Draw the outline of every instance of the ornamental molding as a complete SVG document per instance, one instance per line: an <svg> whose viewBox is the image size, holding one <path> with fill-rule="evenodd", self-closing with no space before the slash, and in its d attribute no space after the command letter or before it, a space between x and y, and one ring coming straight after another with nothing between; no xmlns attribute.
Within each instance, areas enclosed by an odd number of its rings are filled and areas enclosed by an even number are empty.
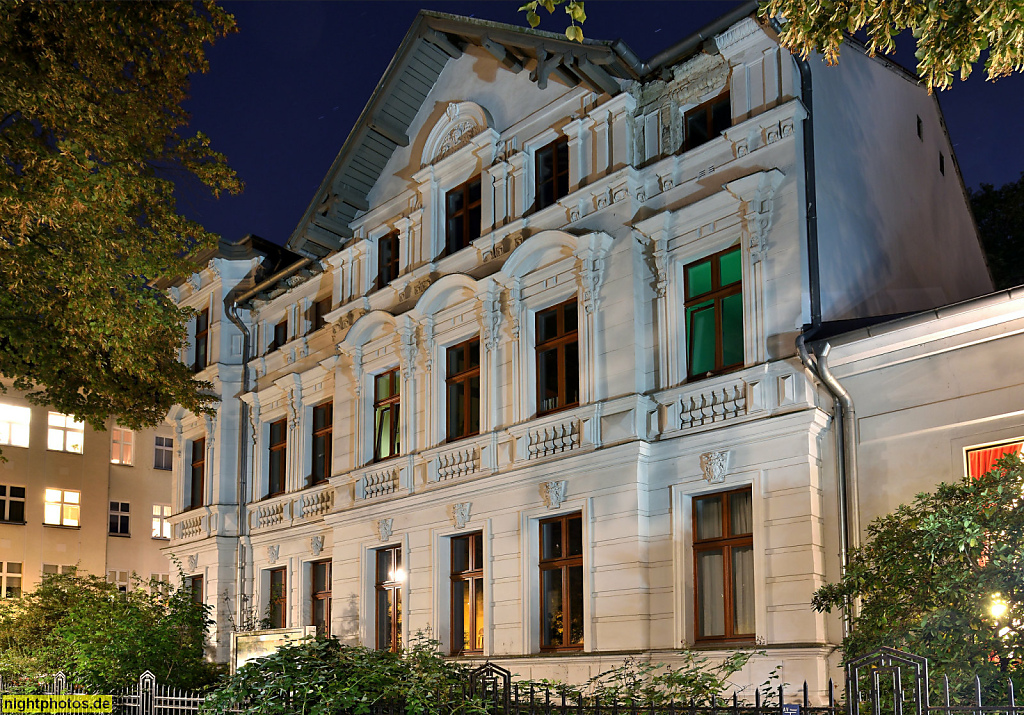
<svg viewBox="0 0 1024 715"><path fill-rule="evenodd" d="M198 553L193 555L187 555L187 566L189 572L193 572L197 570L198 566Z"/></svg>
<svg viewBox="0 0 1024 715"><path fill-rule="evenodd" d="M267 547L267 553L268 563L272 565L277 563L280 553L280 545L271 545Z"/></svg>
<svg viewBox="0 0 1024 715"><path fill-rule="evenodd" d="M443 117L434 126L425 142L421 165L426 166L437 163L470 143L472 139L491 126L491 121L485 110L475 102L449 102Z"/></svg>
<svg viewBox="0 0 1024 715"><path fill-rule="evenodd" d="M465 528L470 518L471 502L456 503L451 505L451 518L456 529L461 529Z"/></svg>
<svg viewBox="0 0 1024 715"><path fill-rule="evenodd" d="M386 542L390 540L393 532L393 518L384 518L376 520L374 523L380 542Z"/></svg>
<svg viewBox="0 0 1024 715"><path fill-rule="evenodd" d="M310 540L310 554L315 557L320 555L322 553L325 541L325 537L322 535L313 535Z"/></svg>
<svg viewBox="0 0 1024 715"><path fill-rule="evenodd" d="M567 480L553 480L542 483L540 487L542 497L546 506L550 509L559 508L566 499L567 493Z"/></svg>
<svg viewBox="0 0 1024 715"><path fill-rule="evenodd" d="M728 469L728 465L730 452L726 450L703 453L700 456L700 462L703 475L705 480L712 484L719 484L724 482Z"/></svg>

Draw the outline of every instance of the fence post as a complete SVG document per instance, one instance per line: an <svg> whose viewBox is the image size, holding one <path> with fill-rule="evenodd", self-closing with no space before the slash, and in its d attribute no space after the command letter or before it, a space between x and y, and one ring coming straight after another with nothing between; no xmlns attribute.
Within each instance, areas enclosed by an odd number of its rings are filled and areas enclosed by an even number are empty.
<svg viewBox="0 0 1024 715"><path fill-rule="evenodd" d="M156 681L154 674L147 669L139 678L138 703L138 710L136 715L154 715L155 711Z"/></svg>
<svg viewBox="0 0 1024 715"><path fill-rule="evenodd" d="M65 674L60 670L54 677L52 686L54 695L57 695L65 693L67 688L67 680Z"/></svg>

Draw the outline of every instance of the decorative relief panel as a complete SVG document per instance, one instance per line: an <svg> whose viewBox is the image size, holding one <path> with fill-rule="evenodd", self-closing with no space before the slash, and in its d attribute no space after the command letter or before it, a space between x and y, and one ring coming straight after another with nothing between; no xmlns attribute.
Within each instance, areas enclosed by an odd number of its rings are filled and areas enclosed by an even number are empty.
<svg viewBox="0 0 1024 715"><path fill-rule="evenodd" d="M330 511L334 503L334 489L331 488L302 495L301 501L302 517L309 518L320 516Z"/></svg>
<svg viewBox="0 0 1024 715"><path fill-rule="evenodd" d="M451 518L456 529L464 529L470 518L471 502L463 502L451 505Z"/></svg>
<svg viewBox="0 0 1024 715"><path fill-rule="evenodd" d="M381 542L385 542L391 539L393 531L393 518L383 518L375 521L375 529Z"/></svg>
<svg viewBox="0 0 1024 715"><path fill-rule="evenodd" d="M310 540L310 554L315 557L318 556L322 553L325 539L323 535L314 535Z"/></svg>
<svg viewBox="0 0 1024 715"><path fill-rule="evenodd" d="M567 492L567 480L553 480L545 482L540 485L541 494L546 506L551 509L558 508L566 500Z"/></svg>
<svg viewBox="0 0 1024 715"><path fill-rule="evenodd" d="M376 472L372 472L364 475L362 489L363 495L363 499L371 499L387 495L397 491L399 483L399 477L397 468L388 468Z"/></svg>
<svg viewBox="0 0 1024 715"><path fill-rule="evenodd" d="M740 383L717 387L683 397L680 402L680 428L685 429L724 421L744 415L747 411L745 385Z"/></svg>
<svg viewBox="0 0 1024 715"><path fill-rule="evenodd" d="M441 481L453 479L473 474L478 471L480 464L480 454L476 445L452 450L439 454L436 459L437 479Z"/></svg>
<svg viewBox="0 0 1024 715"><path fill-rule="evenodd" d="M705 480L713 484L719 484L724 482L727 471L728 471L729 451L722 451L708 452L700 455L700 461L701 467Z"/></svg>
<svg viewBox="0 0 1024 715"><path fill-rule="evenodd" d="M534 459L573 450L580 446L580 423L575 417L571 419L528 432L527 459Z"/></svg>

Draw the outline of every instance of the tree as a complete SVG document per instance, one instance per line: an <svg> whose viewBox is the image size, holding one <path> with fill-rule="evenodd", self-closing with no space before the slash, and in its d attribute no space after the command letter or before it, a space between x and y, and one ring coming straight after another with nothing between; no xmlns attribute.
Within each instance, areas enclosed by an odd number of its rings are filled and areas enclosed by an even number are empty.
<svg viewBox="0 0 1024 715"><path fill-rule="evenodd" d="M980 236L996 288L1002 289L1024 284L1024 263L1021 259L1021 250L1024 245L1024 171L1016 182L1008 182L997 190L990 184L981 184L980 189L968 192Z"/></svg>
<svg viewBox="0 0 1024 715"><path fill-rule="evenodd" d="M30 400L78 416L99 429L110 414L132 429L157 423L175 403L198 412L211 400L178 358L189 316L153 284L158 278L193 273L192 256L214 245L216 237L176 212L173 176L199 181L217 195L242 189L239 180L204 135L183 133L189 117L180 104L187 98L189 73L206 71L205 45L234 29L233 17L211 3L40 3L12 0L0 7L0 285L0 375L30 394Z"/></svg>
<svg viewBox="0 0 1024 715"><path fill-rule="evenodd" d="M804 0L761 0L759 15L763 19L782 17L780 41L788 49L804 57L817 51L831 64L838 60L840 48L846 35L864 31L869 52L893 53L896 37L905 30L911 30L917 44L918 73L929 89L949 87L957 73L966 78L985 50L989 53L984 65L990 80L1024 69L1024 3L1020 0L958 0L954 2L908 2L904 0L882 0L811 2ZM538 6L550 11L567 0L539 0L522 6L532 27L539 25ZM576 24L584 21L583 2L568 3L579 8L568 12L573 21L565 33L569 39L581 41L584 33Z"/></svg>
<svg viewBox="0 0 1024 715"><path fill-rule="evenodd" d="M993 471L977 479L968 476L954 484L942 483L933 492L918 494L913 502L871 522L867 528L867 541L852 553L846 575L840 582L824 586L814 594L813 605L819 611L831 611L859 599L851 633L842 643L846 662L885 645L902 649L929 658L932 676L950 675L951 684L967 696L973 695L973 673L980 675L983 689L994 696L1005 697L1006 677L1013 677L1019 686L1024 678L1024 547L1024 463L1017 457L1004 457Z"/></svg>
<svg viewBox="0 0 1024 715"><path fill-rule="evenodd" d="M134 683L145 669L154 673L161 684L196 689L213 682L218 676L217 668L204 660L204 639L209 620L208 607L194 602L188 589L174 589L163 583L144 584L136 579L135 587L126 593L99 577L75 574L46 575L37 590L18 598L0 600L0 675L5 683L30 692L39 680L62 670L71 680L97 692L108 693Z"/></svg>

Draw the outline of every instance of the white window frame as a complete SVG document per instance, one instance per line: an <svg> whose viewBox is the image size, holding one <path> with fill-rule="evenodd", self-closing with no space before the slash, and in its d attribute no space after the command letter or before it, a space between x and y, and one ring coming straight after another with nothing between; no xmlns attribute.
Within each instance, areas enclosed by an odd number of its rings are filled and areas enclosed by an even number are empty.
<svg viewBox="0 0 1024 715"><path fill-rule="evenodd" d="M22 406L0 403L0 445L29 448L30 438L31 408Z"/></svg>
<svg viewBox="0 0 1024 715"><path fill-rule="evenodd" d="M5 598L16 597L20 597L23 586L24 564L20 562L2 562L0 565L0 579L2 579L2 584L0 584L0 597ZM8 590L15 586L18 590L18 594L14 596L9 595ZM17 579L17 585L11 583L11 579ZM16 570L12 570L12 566L16 566Z"/></svg>
<svg viewBox="0 0 1024 715"><path fill-rule="evenodd" d="M58 412L50 411L47 420L48 430L47 447L49 451L57 451L80 454L84 454L84 421L75 420L73 416ZM58 439L61 446L56 446Z"/></svg>
<svg viewBox="0 0 1024 715"><path fill-rule="evenodd" d="M154 469L162 471L171 471L173 468L173 451L174 447L173 438L161 435L154 435ZM157 466L157 456L166 453L169 458L168 467L161 467ZM156 440L166 440L170 443L166 445L158 444Z"/></svg>
<svg viewBox="0 0 1024 715"><path fill-rule="evenodd" d="M131 572L127 571L113 570L108 570L107 575L107 580L108 582L116 585L119 591L126 593L130 590Z"/></svg>
<svg viewBox="0 0 1024 715"><path fill-rule="evenodd" d="M81 492L76 490L65 490L57 488L46 488L44 492L44 516L43 521L44 525L80 528L81 524ZM58 518L55 522L51 515L53 505L59 508ZM74 495L73 499L68 497ZM71 514L75 515L72 519Z"/></svg>
<svg viewBox="0 0 1024 715"><path fill-rule="evenodd" d="M20 485L4 484L0 484L0 488L4 489L3 495L0 495L0 501L4 502L3 508L0 508L0 523L5 523L22 524L26 523L24 518L25 510L24 512L26 487ZM13 500L23 503L23 518L19 521L12 521L9 519L10 511L10 504ZM15 488L19 488L23 490L23 497L12 497L11 490Z"/></svg>
<svg viewBox="0 0 1024 715"><path fill-rule="evenodd" d="M171 525L168 521L173 512L170 504L154 504L152 507L151 538L155 539L168 540L171 538Z"/></svg>
<svg viewBox="0 0 1024 715"><path fill-rule="evenodd" d="M110 508L108 514L108 535L113 536L122 536L127 537L131 535L131 521L130 502L109 501ZM118 531L114 532L109 530L109 516L118 516ZM127 532L120 531L121 517L128 516ZM115 510L113 505L117 505L118 508Z"/></svg>
<svg viewBox="0 0 1024 715"><path fill-rule="evenodd" d="M112 464L117 464L125 466L132 466L134 462L134 432L129 429L113 426L111 432L111 453L110 460Z"/></svg>

